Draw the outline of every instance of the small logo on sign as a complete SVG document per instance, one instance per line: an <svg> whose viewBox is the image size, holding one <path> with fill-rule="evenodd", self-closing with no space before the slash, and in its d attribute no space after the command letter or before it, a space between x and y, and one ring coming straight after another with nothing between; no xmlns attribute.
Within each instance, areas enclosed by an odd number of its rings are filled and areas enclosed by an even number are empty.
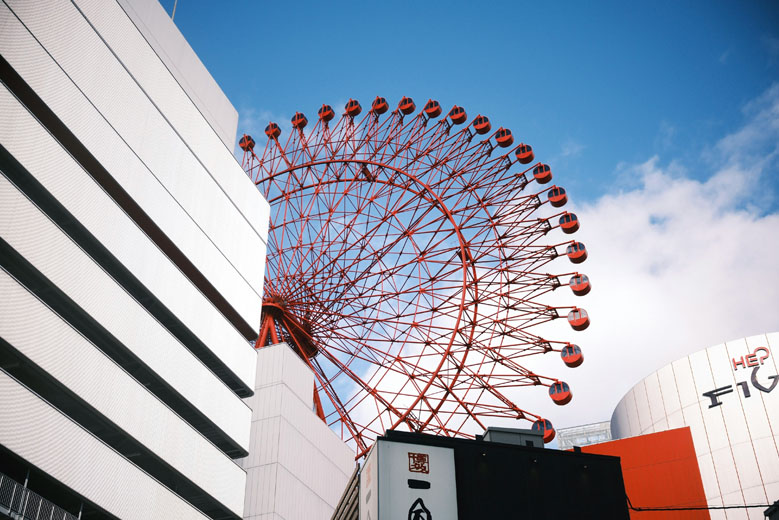
<svg viewBox="0 0 779 520"><path fill-rule="evenodd" d="M735 371L739 368L755 367L764 363L764 360L770 356L770 350L764 346L759 346L752 353L736 358L732 358L733 370Z"/></svg>
<svg viewBox="0 0 779 520"><path fill-rule="evenodd" d="M408 520L432 520L432 515L425 505L422 499L418 498L412 505L409 511Z"/></svg>
<svg viewBox="0 0 779 520"><path fill-rule="evenodd" d="M422 453L414 453L408 452L409 464L409 471L419 473L429 474L429 455Z"/></svg>
<svg viewBox="0 0 779 520"><path fill-rule="evenodd" d="M763 393L769 393L773 391L779 383L779 374L767 376L771 383L767 385L762 384L757 378L758 372L764 362L771 354L769 349L764 346L759 346L752 352L746 355L735 358L731 358L732 368L735 373L740 368L745 369L752 368L750 380L753 387ZM710 403L709 408L714 408L723 404L719 397L734 392L734 385L726 385L704 393L702 395L710 399ZM736 382L736 387L740 386L743 394L744 398L750 398L752 394L747 381Z"/></svg>

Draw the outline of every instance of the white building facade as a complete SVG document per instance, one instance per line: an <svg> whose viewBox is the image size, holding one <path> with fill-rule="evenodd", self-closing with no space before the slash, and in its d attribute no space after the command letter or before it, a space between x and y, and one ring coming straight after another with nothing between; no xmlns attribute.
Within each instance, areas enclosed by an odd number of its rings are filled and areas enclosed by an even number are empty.
<svg viewBox="0 0 779 520"><path fill-rule="evenodd" d="M779 498L779 365L776 358L779 353L779 333L768 333L732 341L705 349L678 360L654 372L634 386L622 399L611 417L611 432L615 439L689 426L692 434L705 493L710 506L771 504ZM711 519L763 519L763 508L711 510Z"/></svg>
<svg viewBox="0 0 779 520"><path fill-rule="evenodd" d="M58 504L57 517L144 519L242 518L247 474L236 460L249 454L252 411L243 400L254 393L257 354L250 344L259 329L269 207L232 155L238 115L156 0L9 0L0 2L0 384L0 515L19 510L20 496L46 513Z"/></svg>
<svg viewBox="0 0 779 520"><path fill-rule="evenodd" d="M315 378L308 366L285 342L258 349L257 364L257 381L254 395L246 400L253 411L249 456L239 461L247 473L247 483L244 516L245 520L330 520L340 498L356 467L355 454L315 413L313 395Z"/></svg>

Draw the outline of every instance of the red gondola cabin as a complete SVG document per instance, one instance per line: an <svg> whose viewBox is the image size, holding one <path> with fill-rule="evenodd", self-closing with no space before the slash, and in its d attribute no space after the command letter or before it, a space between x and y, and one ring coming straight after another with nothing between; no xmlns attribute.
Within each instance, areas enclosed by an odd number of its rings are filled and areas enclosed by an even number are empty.
<svg viewBox="0 0 779 520"><path fill-rule="evenodd" d="M301 130L307 125L308 121L304 114L300 112L296 112L291 121L293 128Z"/></svg>
<svg viewBox="0 0 779 520"><path fill-rule="evenodd" d="M519 163L524 164L528 164L534 160L534 154L531 146L523 143L516 148L515 154Z"/></svg>
<svg viewBox="0 0 779 520"><path fill-rule="evenodd" d="M580 242L574 242L567 246L566 250L566 254L569 258L571 262L576 264L581 263L585 261L587 257L586 249L584 244Z"/></svg>
<svg viewBox="0 0 779 520"><path fill-rule="evenodd" d="M355 117L361 113L362 109L360 103L354 99L350 99L348 103L346 104L345 109L346 114L351 117Z"/></svg>
<svg viewBox="0 0 779 520"><path fill-rule="evenodd" d="M552 173L549 165L545 164L539 164L533 168L533 175L536 181L540 184L544 184L549 182L552 178Z"/></svg>
<svg viewBox="0 0 779 520"><path fill-rule="evenodd" d="M580 366L583 362L583 354L580 347L577 345L568 343L561 351L561 357L564 363L569 367L574 368Z"/></svg>
<svg viewBox="0 0 779 520"><path fill-rule="evenodd" d="M428 117L433 118L437 117L441 114L442 110L439 102L431 99L427 103L424 108L424 111Z"/></svg>
<svg viewBox="0 0 779 520"><path fill-rule="evenodd" d="M474 119L473 124L474 130L479 134L485 134L489 132L491 128L491 124L489 120L486 116L479 115Z"/></svg>
<svg viewBox="0 0 779 520"><path fill-rule="evenodd" d="M388 109L388 104L385 98L381 97L375 97L377 98L373 101L371 111L374 113L379 115L385 113Z"/></svg>
<svg viewBox="0 0 779 520"><path fill-rule="evenodd" d="M591 284L588 277L582 274L576 273L569 281L569 285L574 294L578 296L582 296L588 294L591 289Z"/></svg>
<svg viewBox="0 0 779 520"><path fill-rule="evenodd" d="M451 120L454 124L462 124L467 119L467 115L464 108L455 105L450 111L448 115Z"/></svg>
<svg viewBox="0 0 779 520"><path fill-rule="evenodd" d="M251 136L244 134L239 141L239 146L244 152L254 150L255 142Z"/></svg>
<svg viewBox="0 0 779 520"><path fill-rule="evenodd" d="M334 118L335 114L333 108L329 105L323 104L321 108L318 111L318 115L320 120L324 122L328 122Z"/></svg>
<svg viewBox="0 0 779 520"><path fill-rule="evenodd" d="M403 97L399 103L398 108L402 114L407 115L414 112L416 108L415 104L412 98L408 97Z"/></svg>
<svg viewBox="0 0 779 520"><path fill-rule="evenodd" d="M552 441L555 437L556 433L551 422L547 419L539 419L534 421L531 428L533 431L542 433L544 443L548 443Z"/></svg>
<svg viewBox="0 0 779 520"><path fill-rule="evenodd" d="M499 146L503 147L507 147L513 145L514 139L510 130L505 128L500 127L496 134L496 140Z"/></svg>
<svg viewBox="0 0 779 520"><path fill-rule="evenodd" d="M272 122L267 125L265 129L265 133L269 138L276 139L280 136L281 132L279 126L275 123Z"/></svg>
<svg viewBox="0 0 779 520"><path fill-rule="evenodd" d="M569 313L567 318L569 323L574 330L580 331L585 330L589 326L590 322L587 312L583 309L579 308L573 308Z"/></svg>
<svg viewBox="0 0 779 520"><path fill-rule="evenodd" d="M564 233L569 234L576 232L579 228L579 224L578 217L574 214L569 212L565 212L559 219L559 224Z"/></svg>
<svg viewBox="0 0 779 520"><path fill-rule="evenodd" d="M565 189L557 186L553 186L547 193L548 200L553 207L560 207L564 206L567 202L567 197Z"/></svg>
<svg viewBox="0 0 779 520"><path fill-rule="evenodd" d="M569 385L566 383L561 381L557 381L551 385L549 389L549 394L555 404L560 405L564 405L570 402L572 398L572 394Z"/></svg>

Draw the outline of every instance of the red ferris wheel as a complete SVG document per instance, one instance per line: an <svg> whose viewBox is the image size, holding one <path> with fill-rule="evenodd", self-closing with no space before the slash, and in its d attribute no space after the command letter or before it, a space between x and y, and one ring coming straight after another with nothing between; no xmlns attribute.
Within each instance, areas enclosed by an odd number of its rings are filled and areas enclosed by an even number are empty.
<svg viewBox="0 0 779 520"><path fill-rule="evenodd" d="M590 291L590 280L579 272L546 273L552 262L582 263L588 254L583 243L565 238L580 227L576 215L560 209L568 200L564 188L549 184L553 173L548 165L535 162L531 146L515 143L510 129L492 129L489 119L480 115L469 122L464 108L455 105L444 117L439 102L431 100L418 112L412 98L404 97L393 111L384 98L377 97L363 117L360 102L351 99L338 120L332 107L323 104L311 128L302 112L294 114L291 133L283 139L279 125L271 122L264 131L268 138L262 152L249 135L241 138L245 168L271 206L262 324L256 347L286 341L315 373L314 396L318 414L363 456L376 436L393 427L450 436L470 436L493 418L527 419L549 441L555 436L551 422L516 405L511 398L519 386L545 386L555 404L567 404L573 395L567 383L532 372L530 356L558 352L567 366L579 366L583 359L580 347L567 341L545 339L533 333L534 327L564 316L576 331L590 325L586 311L578 307L553 307L544 303L545 295L566 283L578 297Z"/></svg>

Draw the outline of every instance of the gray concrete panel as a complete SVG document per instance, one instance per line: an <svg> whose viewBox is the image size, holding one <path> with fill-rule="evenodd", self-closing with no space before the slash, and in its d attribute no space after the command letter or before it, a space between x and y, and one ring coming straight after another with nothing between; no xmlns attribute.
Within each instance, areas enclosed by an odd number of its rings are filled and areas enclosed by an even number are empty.
<svg viewBox="0 0 779 520"><path fill-rule="evenodd" d="M269 212L269 206L236 160L230 148L223 145L216 134L156 54L117 3L103 0L75 0L76 4L130 74L173 127L192 152L197 156L211 176L261 237L266 241Z"/></svg>
<svg viewBox="0 0 779 520"><path fill-rule="evenodd" d="M0 336L30 360L44 370L122 430L139 442L200 488L240 516L243 508L245 472L234 462L163 403L4 271L0 272Z"/></svg>
<svg viewBox="0 0 779 520"><path fill-rule="evenodd" d="M260 297L263 271L255 267L252 271L253 286L210 238L155 174L129 146L118 133L40 46L3 3L0 7L0 22L3 26L3 36L0 40L0 52L105 168L121 186L240 314L251 328L258 329L261 310ZM238 239L228 224L222 224L222 239L249 246L251 256L264 259L265 245L258 237L256 244ZM138 123L145 122L131 113L124 116ZM186 180L189 174L180 170L178 175L181 180ZM209 211L216 211L213 205L209 204Z"/></svg>
<svg viewBox="0 0 779 520"><path fill-rule="evenodd" d="M13 97L4 87L0 84L0 106L7 124L0 125L0 141L9 152L155 296L216 355L234 372L243 370L243 377L252 379L253 375L244 369L245 362L253 362L254 353L243 337L213 305L116 204L83 170ZM47 150L46 154L39 153L42 148Z"/></svg>
<svg viewBox="0 0 779 520"><path fill-rule="evenodd" d="M262 285L262 273L256 273L252 261L255 252L259 250L262 238L225 194L168 122L87 21L72 3L53 0L40 0L34 3L16 0L6 2L43 47L131 148L135 151L170 193L253 286L258 287ZM106 78L111 78L111 88L106 88Z"/></svg>
<svg viewBox="0 0 779 520"><path fill-rule="evenodd" d="M118 0L122 7L165 65L229 149L234 149L238 120L238 113L185 39L160 3L155 0Z"/></svg>
<svg viewBox="0 0 779 520"><path fill-rule="evenodd" d="M0 175L0 236L13 248L156 373L238 444L244 448L248 446L250 409L219 379L98 266L4 177Z"/></svg>
<svg viewBox="0 0 779 520"><path fill-rule="evenodd" d="M0 407L4 417L0 424L0 444L115 516L127 520L147 520L153 518L175 520L208 519L204 515L34 394L0 369Z"/></svg>

